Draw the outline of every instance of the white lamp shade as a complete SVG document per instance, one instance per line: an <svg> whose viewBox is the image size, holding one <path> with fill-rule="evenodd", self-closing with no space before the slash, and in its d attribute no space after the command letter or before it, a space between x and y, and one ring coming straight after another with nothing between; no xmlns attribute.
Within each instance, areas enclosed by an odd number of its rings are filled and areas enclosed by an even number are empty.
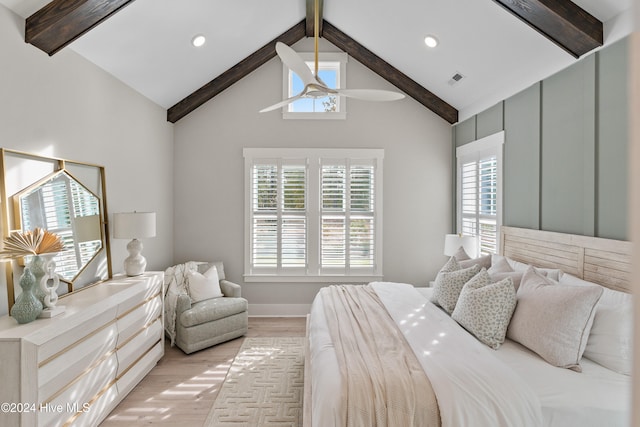
<svg viewBox="0 0 640 427"><path fill-rule="evenodd" d="M460 247L463 247L465 251L471 258L475 258L477 255L477 238L473 236L454 234L446 234L445 239L444 254L447 256L453 256L457 252Z"/></svg>
<svg viewBox="0 0 640 427"><path fill-rule="evenodd" d="M131 212L129 213L118 213L114 214L114 238L123 239L127 239L155 237L156 233L156 212Z"/></svg>

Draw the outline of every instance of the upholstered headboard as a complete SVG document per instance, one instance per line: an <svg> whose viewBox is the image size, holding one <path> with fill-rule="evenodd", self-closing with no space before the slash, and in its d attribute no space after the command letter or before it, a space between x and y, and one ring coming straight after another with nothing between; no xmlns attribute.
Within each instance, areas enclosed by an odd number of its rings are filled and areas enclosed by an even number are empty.
<svg viewBox="0 0 640 427"><path fill-rule="evenodd" d="M528 229L509 227L503 226L501 230L501 251L503 255L518 261L541 267L559 268L565 272L591 282L597 283L609 288L631 293L631 262L632 242L624 241Z"/></svg>

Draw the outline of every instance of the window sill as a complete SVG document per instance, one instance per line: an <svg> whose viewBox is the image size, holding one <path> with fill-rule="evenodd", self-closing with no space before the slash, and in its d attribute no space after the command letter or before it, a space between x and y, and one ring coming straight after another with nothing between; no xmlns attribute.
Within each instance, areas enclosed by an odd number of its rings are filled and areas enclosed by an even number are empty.
<svg viewBox="0 0 640 427"><path fill-rule="evenodd" d="M244 275L244 282L247 283L334 283L338 282L343 283L366 283L374 281L379 281L383 280L383 275L355 275L351 276L343 275L302 276L272 275Z"/></svg>

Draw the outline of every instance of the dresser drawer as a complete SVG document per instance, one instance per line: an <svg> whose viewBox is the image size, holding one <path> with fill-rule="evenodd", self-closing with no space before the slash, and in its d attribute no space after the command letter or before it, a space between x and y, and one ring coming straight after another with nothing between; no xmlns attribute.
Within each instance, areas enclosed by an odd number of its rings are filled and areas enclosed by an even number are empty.
<svg viewBox="0 0 640 427"><path fill-rule="evenodd" d="M145 354L127 371L121 376L117 382L118 393L123 396L126 396L145 375L151 370L164 354L164 345L162 340L155 345Z"/></svg>
<svg viewBox="0 0 640 427"><path fill-rule="evenodd" d="M62 427L81 427L96 426L107 417L110 411L117 406L119 399L117 387L115 383L114 383L94 400L89 407L85 408L80 407L78 412L64 423Z"/></svg>
<svg viewBox="0 0 640 427"><path fill-rule="evenodd" d="M88 321L78 325L53 337L47 341L38 346L37 362L40 364L58 353L82 340L96 331L105 325L115 321L117 312L117 307L110 307L98 313ZM57 322L60 319L52 319Z"/></svg>
<svg viewBox="0 0 640 427"><path fill-rule="evenodd" d="M38 368L38 402L47 401L50 397L88 371L106 357L115 351L117 339L117 328L114 321L105 327L86 337L58 354L54 357L46 360Z"/></svg>
<svg viewBox="0 0 640 427"><path fill-rule="evenodd" d="M148 278L147 286L140 287L134 295L126 301L119 304L117 310L117 317L120 318L124 316L138 305L142 301L146 301L156 296L162 294L162 276L155 276Z"/></svg>
<svg viewBox="0 0 640 427"><path fill-rule="evenodd" d="M43 407L52 409L39 412L38 426L61 426L68 420L84 408L84 405L90 404L97 395L111 387L115 381L117 369L117 359L115 354L111 354L110 356L103 360L91 370L78 378L50 400L42 403ZM94 410L99 411L96 406Z"/></svg>
<svg viewBox="0 0 640 427"><path fill-rule="evenodd" d="M138 359L159 341L161 342L163 330L161 319L157 318L154 322L134 336L122 347L117 350L118 368L117 377L119 377L134 365Z"/></svg>
<svg viewBox="0 0 640 427"><path fill-rule="evenodd" d="M143 328L148 325L161 316L162 310L162 296L158 294L148 300L140 303L136 306L132 307L129 311L120 317L117 321L118 336L117 343L118 347L123 345Z"/></svg>

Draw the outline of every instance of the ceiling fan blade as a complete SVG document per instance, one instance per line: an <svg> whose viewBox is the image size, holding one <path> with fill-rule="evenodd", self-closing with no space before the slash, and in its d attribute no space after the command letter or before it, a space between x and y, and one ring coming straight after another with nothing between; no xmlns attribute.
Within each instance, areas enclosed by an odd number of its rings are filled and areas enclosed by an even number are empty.
<svg viewBox="0 0 640 427"><path fill-rule="evenodd" d="M291 48L287 45L281 42L276 42L276 51L281 60L296 74L301 78L305 86L311 83L318 83L312 72L303 59Z"/></svg>
<svg viewBox="0 0 640 427"><path fill-rule="evenodd" d="M364 100L369 101L391 101L403 99L405 95L398 92L384 90L370 89L337 89L336 92L340 95L356 99Z"/></svg>
<svg viewBox="0 0 640 427"><path fill-rule="evenodd" d="M293 102L298 99L302 97L304 95L301 93L299 94L284 100L280 102L265 108L259 111L260 113L272 111L280 108Z"/></svg>

